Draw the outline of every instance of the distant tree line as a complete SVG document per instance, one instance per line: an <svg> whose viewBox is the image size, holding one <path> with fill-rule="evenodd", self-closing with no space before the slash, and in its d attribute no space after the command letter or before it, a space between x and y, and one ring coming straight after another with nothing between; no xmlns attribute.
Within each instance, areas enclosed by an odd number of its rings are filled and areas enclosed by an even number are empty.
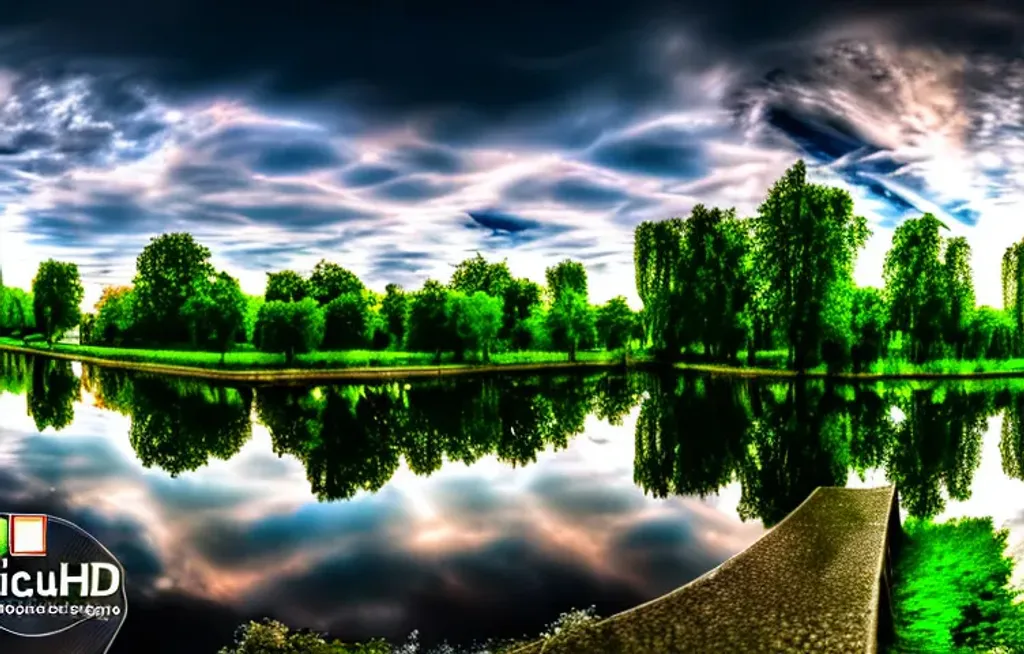
<svg viewBox="0 0 1024 654"><path fill-rule="evenodd" d="M319 350L387 349L435 352L439 361L443 353L454 353L459 360L474 356L486 362L495 351L518 350L564 351L572 361L580 349L622 349L638 334L639 321L624 297L616 297L599 307L588 302L587 271L581 263L567 259L546 270L546 288L529 279L513 277L506 262L490 262L479 254L456 265L447 284L429 278L417 292L390 283L382 294L370 290L355 274L336 263L321 260L307 276L291 270L268 273L264 297L245 296L237 280L209 264L210 251L187 233L168 233L152 239L138 257L133 285L106 287L92 314L79 314L82 291L77 269L73 264L45 261L33 283L32 316L47 341L80 323L83 344L204 349L226 353L239 343L247 343L259 350L284 354L290 362L295 354Z"/></svg>
<svg viewBox="0 0 1024 654"><path fill-rule="evenodd" d="M788 366L799 371L825 364L830 370L863 370L876 361L891 357L918 363L945 358L967 359L1004 358L1024 355L1024 241L1007 249L1003 264L1004 310L976 305L971 268L971 249L965 238L944 236L947 226L930 214L903 222L894 232L892 245L884 261L884 288L858 287L853 280L854 261L870 235L865 219L854 214L852 200L847 191L807 182L805 164L800 160L775 183L753 218L739 219L734 211L697 205L688 218L642 223L636 228L634 255L637 291L643 303L642 320L645 343L663 358L695 357L718 361L735 361L745 354L751 364L759 351L784 350Z"/></svg>

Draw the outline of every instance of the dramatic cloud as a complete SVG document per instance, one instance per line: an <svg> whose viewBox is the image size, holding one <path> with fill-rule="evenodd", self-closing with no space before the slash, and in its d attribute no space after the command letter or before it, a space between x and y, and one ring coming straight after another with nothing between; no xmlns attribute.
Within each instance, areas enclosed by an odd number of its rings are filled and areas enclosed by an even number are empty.
<svg viewBox="0 0 1024 654"><path fill-rule="evenodd" d="M1021 17L1008 3L794 2L781 11L753 1L518 4L500 8L461 2L419 11L324 5L297 12L179 0L148 5L112 0L83 6L62 0L46 0L0 15L0 252L7 280L27 286L39 260L52 256L77 260L85 275L89 304L105 284L128 282L137 252L154 234L174 230L192 231L249 292L259 293L268 270L287 266L306 271L322 257L338 260L381 289L390 280L414 286L430 276L446 278L451 264L477 251L507 258L516 273L541 279L545 266L569 255L592 263L594 301L624 293L635 301L629 256L632 230L639 221L685 215L697 202L734 206L744 216L754 211L773 180L799 156L807 159L814 179L848 188L875 231L856 269L861 283L878 283L891 230L908 216L930 210L973 245L979 300L999 304L998 262L1002 249L1019 238L1013 207L1024 201L1024 61L1012 47L1024 34ZM395 256L412 248L422 256Z"/></svg>

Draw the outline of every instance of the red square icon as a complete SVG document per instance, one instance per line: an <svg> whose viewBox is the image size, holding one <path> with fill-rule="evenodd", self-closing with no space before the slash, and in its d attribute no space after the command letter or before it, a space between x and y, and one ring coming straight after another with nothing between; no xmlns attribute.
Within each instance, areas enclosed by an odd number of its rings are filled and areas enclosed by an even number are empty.
<svg viewBox="0 0 1024 654"><path fill-rule="evenodd" d="M9 548L11 556L41 557L46 555L47 517L42 515L11 515L9 529Z"/></svg>

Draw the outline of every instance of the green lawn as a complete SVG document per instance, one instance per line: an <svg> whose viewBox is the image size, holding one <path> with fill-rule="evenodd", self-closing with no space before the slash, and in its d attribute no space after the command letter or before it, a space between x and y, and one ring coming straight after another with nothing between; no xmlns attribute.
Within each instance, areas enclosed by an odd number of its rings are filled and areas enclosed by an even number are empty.
<svg viewBox="0 0 1024 654"><path fill-rule="evenodd" d="M302 369L334 369L347 368L435 366L433 353L360 350L340 351L321 351L297 355L292 365L287 366L283 355L259 352L244 347L228 353L222 366L220 353L203 351L119 348L68 344L56 344L49 349L45 344L31 343L29 348L87 357L94 357L122 361L180 366L239 370L295 368ZM491 363L495 365L562 363L568 360L567 354L562 352L531 352L498 353L491 356ZM621 353L602 351L579 352L577 359L581 362L608 362L621 360ZM471 360L459 365L451 354L442 357L442 367L479 363ZM0 338L0 345L27 347L20 339Z"/></svg>

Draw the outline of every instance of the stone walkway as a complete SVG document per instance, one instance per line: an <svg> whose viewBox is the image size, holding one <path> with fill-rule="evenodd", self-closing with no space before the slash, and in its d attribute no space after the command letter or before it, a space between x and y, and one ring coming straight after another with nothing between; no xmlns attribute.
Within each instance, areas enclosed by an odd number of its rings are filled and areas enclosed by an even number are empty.
<svg viewBox="0 0 1024 654"><path fill-rule="evenodd" d="M568 635L518 649L515 654L705 654L788 653L805 652L865 654L875 653L883 567L887 543L896 505L894 486L870 489L818 488L804 503L757 542L706 575L662 597Z"/></svg>

